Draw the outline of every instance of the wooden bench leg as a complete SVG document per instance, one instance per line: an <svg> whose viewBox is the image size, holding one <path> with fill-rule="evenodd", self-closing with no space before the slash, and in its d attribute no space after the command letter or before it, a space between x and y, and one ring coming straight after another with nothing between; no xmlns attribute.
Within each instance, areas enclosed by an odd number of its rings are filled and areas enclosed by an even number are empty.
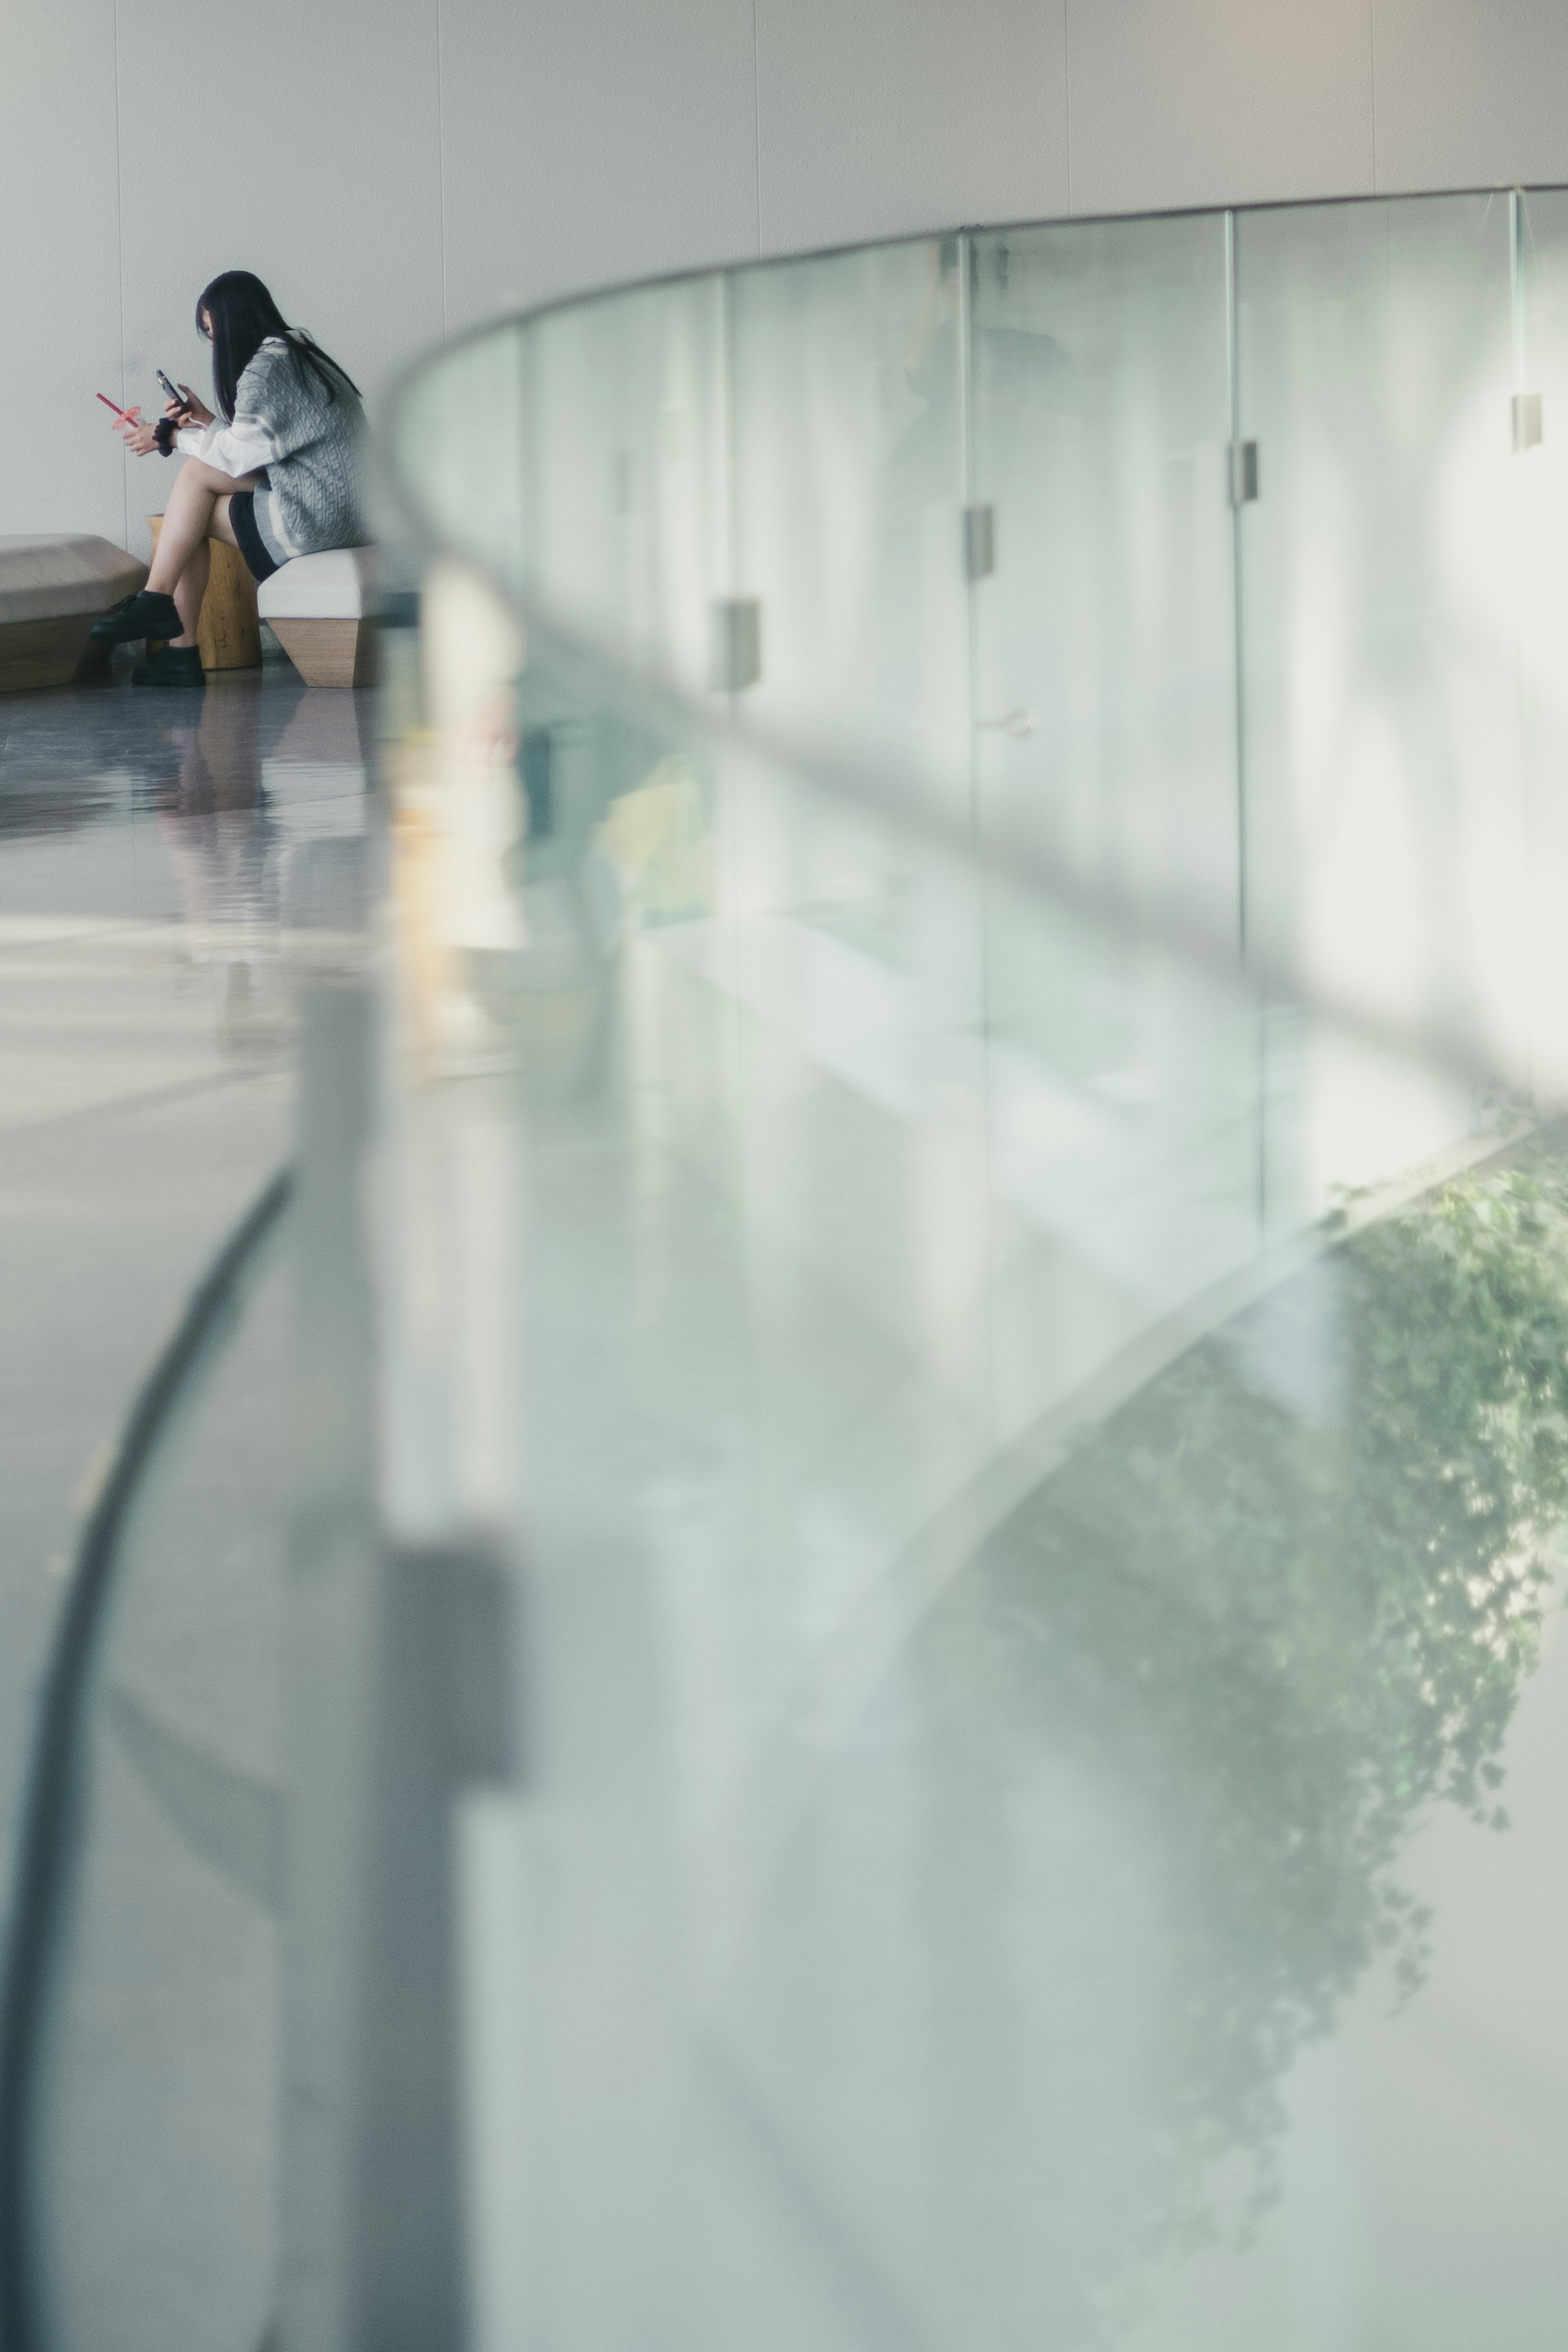
<svg viewBox="0 0 1568 2352"><path fill-rule="evenodd" d="M270 618L268 624L291 661L309 685L330 687L363 687L374 683L374 625L363 619Z"/></svg>
<svg viewBox="0 0 1568 2352"><path fill-rule="evenodd" d="M96 654L101 667L101 649L94 646L88 634L94 615L90 613L75 616L18 622L0 626L0 692L26 691L63 685L89 673Z"/></svg>
<svg viewBox="0 0 1568 2352"><path fill-rule="evenodd" d="M209 538L210 573L198 621L197 640L204 670L258 667L262 657L255 581L238 551L214 538ZM155 551L163 518L160 515L147 518Z"/></svg>

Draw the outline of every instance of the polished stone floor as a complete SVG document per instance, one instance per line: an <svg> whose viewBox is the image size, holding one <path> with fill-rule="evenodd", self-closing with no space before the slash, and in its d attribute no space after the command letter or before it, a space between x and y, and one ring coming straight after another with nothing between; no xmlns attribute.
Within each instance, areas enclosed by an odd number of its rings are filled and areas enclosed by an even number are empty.
<svg viewBox="0 0 1568 2352"><path fill-rule="evenodd" d="M10 1830L29 1704L60 1595L84 1477L115 1429L140 1373L212 1251L290 1146L292 1032L299 976L352 949L363 913L368 696L305 688L285 660L214 678L203 697L132 689L121 653L113 677L73 689L0 698L0 1494L4 1498L4 1571L0 1582L0 1809Z"/></svg>
<svg viewBox="0 0 1568 2352"><path fill-rule="evenodd" d="M202 697L132 689L122 654L113 676L87 687L0 700L0 1812L14 1836L41 1672L64 1595L81 1500L161 1340L226 1235L293 1147L293 1051L301 987L360 961L367 887L369 696L305 688L285 660L212 679ZM149 1476L121 1552L87 1756L89 1800L69 1956L59 1969L44 2147L52 2327L76 2347L258 2342L271 2307L277 2073L274 1890L249 1864L276 1834L278 1633L288 1477L289 1260L278 1253ZM162 1995L185 2021L174 2047L153 2043L136 2021Z"/></svg>

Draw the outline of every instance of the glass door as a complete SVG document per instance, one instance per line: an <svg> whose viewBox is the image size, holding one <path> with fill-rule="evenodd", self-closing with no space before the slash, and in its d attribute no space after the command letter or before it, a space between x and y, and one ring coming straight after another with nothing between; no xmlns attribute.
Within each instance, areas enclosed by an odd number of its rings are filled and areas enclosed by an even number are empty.
<svg viewBox="0 0 1568 2352"><path fill-rule="evenodd" d="M992 922L988 992L997 1191L1008 1203L997 1233L999 1310L1009 1327L999 1351L1008 1418L1019 1423L1048 1402L1055 1379L1078 1380L1123 1328L1237 1263L1256 1243L1255 1023L1237 980L1240 953L1234 587L1226 466L1229 428L1226 224L1215 216L1011 230L968 240L968 497L963 551L972 581L974 820L996 857L1061 894L1047 919ZM1079 1326L1067 1347L1058 1305L1068 1268Z"/></svg>
<svg viewBox="0 0 1568 2352"><path fill-rule="evenodd" d="M1243 215L1237 228L1239 429L1258 446L1259 493L1240 528L1248 946L1300 998L1359 1016L1335 1025L1278 1009L1268 1021L1267 1183L1269 1230L1283 1234L1324 1210L1340 1189L1374 1182L1487 1125L1498 1108L1484 1089L1434 1075L1390 1048L1420 1026L1441 1029L1481 1062L1524 1072L1523 848L1516 588L1506 541L1512 484L1509 198L1471 196L1272 210Z"/></svg>

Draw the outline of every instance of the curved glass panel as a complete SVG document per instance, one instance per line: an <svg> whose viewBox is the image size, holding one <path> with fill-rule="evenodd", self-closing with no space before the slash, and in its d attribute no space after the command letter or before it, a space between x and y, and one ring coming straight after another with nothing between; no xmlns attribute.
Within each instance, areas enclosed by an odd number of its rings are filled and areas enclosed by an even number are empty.
<svg viewBox="0 0 1568 2352"><path fill-rule="evenodd" d="M521 605L527 642L481 622L485 591L442 572L425 599L433 742L398 769L421 851L400 873L405 941L385 1152L397 1199L387 1510L425 1543L486 1527L517 1587L527 1768L453 1796L472 2294L481 2342L1198 2344L1427 2341L1549 2340L1551 2223L1536 2189L1568 2142L1552 2084L1565 2054L1507 1932L1477 1918L1543 1900L1556 1649L1532 1685L1554 1590L1565 1225L1556 1147L1527 1137L1562 1030L1550 918L1562 762L1551 659L1560 199L1444 199L984 233L616 295L479 336L416 378L394 434L422 509ZM464 494L459 415L503 365L515 390L482 423L521 457L515 504Z"/></svg>
<svg viewBox="0 0 1568 2352"><path fill-rule="evenodd" d="M506 1694L519 1735L431 1774L447 1793L452 2145L466 2149L467 2221L426 2268L485 2346L1005 2344L1136 2348L1552 2340L1552 2222L1542 2188L1568 2154L1568 2050L1528 1952L1552 1903L1568 1213L1554 1100L1562 728L1548 647L1556 562L1560 199L1500 195L982 232L644 289L497 327L421 370L392 423L406 489L442 542L424 595L425 729L394 753L399 936L378 1160L385 1191L384 1507L398 1545L491 1579L489 1723ZM517 498L470 495L463 419L507 372L471 442L510 450Z"/></svg>

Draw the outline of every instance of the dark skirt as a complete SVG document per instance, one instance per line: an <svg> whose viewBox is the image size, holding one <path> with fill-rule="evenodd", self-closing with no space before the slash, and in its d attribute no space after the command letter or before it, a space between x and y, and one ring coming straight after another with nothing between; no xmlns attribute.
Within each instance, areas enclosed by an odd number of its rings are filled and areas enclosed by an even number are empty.
<svg viewBox="0 0 1568 2352"><path fill-rule="evenodd" d="M265 544L257 522L254 503L257 493L252 489L229 494L229 517L240 552L258 583L267 580L280 567Z"/></svg>

